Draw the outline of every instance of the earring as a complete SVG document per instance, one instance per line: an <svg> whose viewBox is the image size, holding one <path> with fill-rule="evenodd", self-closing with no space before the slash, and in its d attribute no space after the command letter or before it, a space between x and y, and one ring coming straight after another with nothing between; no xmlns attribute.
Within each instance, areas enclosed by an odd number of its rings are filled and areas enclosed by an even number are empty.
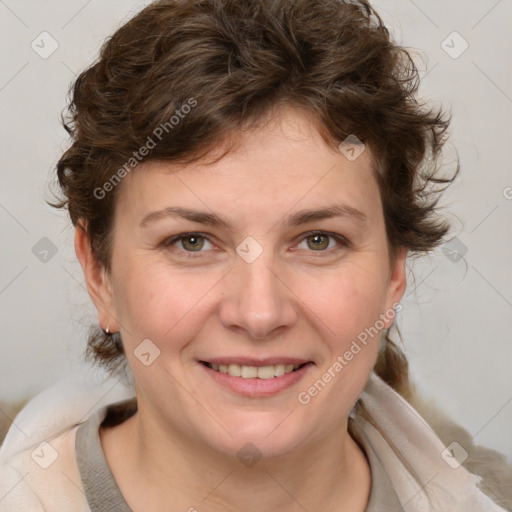
<svg viewBox="0 0 512 512"><path fill-rule="evenodd" d="M123 349L122 348L122 344L120 334L119 332L115 333L111 333L109 329L109 323L106 328L105 333L108 337L109 336L114 343L117 350L117 351L121 353Z"/></svg>

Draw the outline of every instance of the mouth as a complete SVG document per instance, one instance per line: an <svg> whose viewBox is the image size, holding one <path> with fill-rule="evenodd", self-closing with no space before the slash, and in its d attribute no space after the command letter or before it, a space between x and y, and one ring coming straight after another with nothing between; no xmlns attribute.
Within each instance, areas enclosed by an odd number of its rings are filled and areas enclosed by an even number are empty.
<svg viewBox="0 0 512 512"><path fill-rule="evenodd" d="M287 358L262 360L250 359L219 359L207 361L203 360L198 361L206 373L213 382L238 395L249 398L259 398L275 396L285 390L290 389L303 379L316 364L311 361Z"/></svg>
<svg viewBox="0 0 512 512"><path fill-rule="evenodd" d="M214 371L224 374L228 374L232 377L240 377L244 379L260 379L265 380L277 378L296 371L307 365L312 364L312 362L307 362L300 364L289 364L281 363L270 365L259 366L245 365L235 363L225 364L213 363L205 361L200 361L201 363Z"/></svg>

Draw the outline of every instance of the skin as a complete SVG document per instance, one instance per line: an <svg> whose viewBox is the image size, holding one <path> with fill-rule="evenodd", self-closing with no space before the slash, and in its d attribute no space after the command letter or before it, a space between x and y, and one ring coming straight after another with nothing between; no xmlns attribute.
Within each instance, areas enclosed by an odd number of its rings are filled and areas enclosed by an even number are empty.
<svg viewBox="0 0 512 512"><path fill-rule="evenodd" d="M298 402L298 393L306 390L348 349L355 338L398 302L405 291L404 249L391 262L380 197L368 148L353 162L323 141L310 117L299 110L283 109L263 128L244 133L241 145L214 164L208 159L186 165L148 162L123 179L116 208L111 273L107 273L92 253L85 230L77 228L75 246L101 326L120 331L136 385L139 412L119 426L100 431L105 456L127 502L133 510L177 510L223 511L240 510L328 510L365 511L372 477L364 453L347 431L347 417L367 382L377 357L380 335L373 338L306 406ZM218 385L197 360L240 355L260 358L278 356L300 357L313 362L300 382L274 396L259 398L241 396ZM148 214L171 206L213 212L230 222L232 230L169 216L140 227L141 220ZM354 215L315 220L294 227L285 224L286 218L300 210L320 209L337 203L359 210L365 221ZM236 253L237 246L250 235L262 246L263 253L250 264ZM150 339L161 353L148 367L133 355L143 339ZM255 465L246 468L236 453L250 441L263 456ZM166 244L167 239L189 232L208 234L212 241L188 239ZM347 245L328 237L315 238L309 231L323 231L347 238Z"/></svg>

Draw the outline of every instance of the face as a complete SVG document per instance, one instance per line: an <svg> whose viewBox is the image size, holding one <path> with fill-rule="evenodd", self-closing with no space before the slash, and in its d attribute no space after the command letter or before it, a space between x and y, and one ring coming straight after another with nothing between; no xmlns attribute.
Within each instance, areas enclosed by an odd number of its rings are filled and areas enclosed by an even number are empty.
<svg viewBox="0 0 512 512"><path fill-rule="evenodd" d="M214 164L209 160L183 166L152 162L139 167L123 180L116 208L111 273L88 283L103 327L120 330L137 389L140 414L180 436L232 456L249 441L267 456L280 456L298 447L320 443L346 424L347 416L362 391L376 360L381 331L393 322L392 308L400 299L405 287L403 252L392 264L389 258L382 207L368 147L354 162L325 144L307 116L296 111L281 111L279 118L261 130L248 132L239 147Z"/></svg>

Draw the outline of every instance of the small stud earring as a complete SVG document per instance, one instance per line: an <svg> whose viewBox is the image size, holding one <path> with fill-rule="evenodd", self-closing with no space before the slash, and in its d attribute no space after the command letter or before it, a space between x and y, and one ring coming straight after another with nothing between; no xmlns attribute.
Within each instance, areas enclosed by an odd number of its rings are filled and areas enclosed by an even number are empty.
<svg viewBox="0 0 512 512"><path fill-rule="evenodd" d="M123 350L120 334L119 332L115 333L111 333L109 329L109 323L105 331L105 334L111 338L114 343L117 350L120 354Z"/></svg>

